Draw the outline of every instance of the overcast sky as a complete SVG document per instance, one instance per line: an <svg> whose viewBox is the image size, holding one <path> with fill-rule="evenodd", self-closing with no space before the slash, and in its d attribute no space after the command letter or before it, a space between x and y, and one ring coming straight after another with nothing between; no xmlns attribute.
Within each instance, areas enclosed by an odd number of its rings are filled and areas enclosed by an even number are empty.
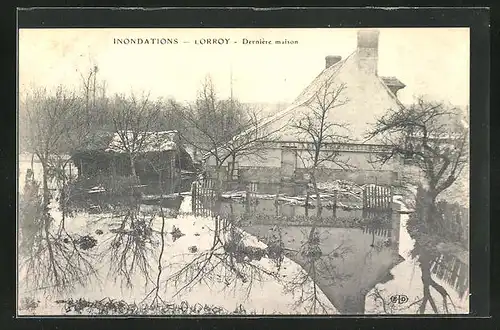
<svg viewBox="0 0 500 330"><path fill-rule="evenodd" d="M212 76L221 97L227 97L230 93L230 73L232 67L234 95L244 102L290 102L324 69L324 56L329 55L339 55L345 58L356 49L356 29L36 29L24 29L19 31L19 77L21 90L33 85L45 86L51 88L59 84L74 86L79 83L80 72L86 72L93 63L98 64L100 77L106 81L109 93L120 92L150 92L152 96L173 97L181 101L194 99L201 82L208 73ZM410 103L415 95L424 95L458 105L467 105L469 101L469 30L465 28L417 28L405 29L380 29L378 71L381 76L395 76L408 86L397 94L404 103ZM177 38L180 43L167 45L117 45L113 43L114 38ZM253 40L297 40L297 45L241 45L242 38ZM230 45L195 45L194 41L203 38L231 38Z"/></svg>

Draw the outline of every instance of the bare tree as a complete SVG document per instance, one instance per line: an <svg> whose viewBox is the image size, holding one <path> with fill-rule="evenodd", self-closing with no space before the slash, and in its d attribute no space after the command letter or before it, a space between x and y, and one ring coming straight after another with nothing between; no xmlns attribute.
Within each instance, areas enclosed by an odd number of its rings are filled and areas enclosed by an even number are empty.
<svg viewBox="0 0 500 330"><path fill-rule="evenodd" d="M20 266L33 281L35 285L58 290L71 288L75 283L87 283L92 276L98 277L90 261L94 256L79 245L84 237L77 237L67 232L64 227L67 197L65 192L69 177L67 171L67 166L71 160L69 156L73 151L84 144L92 133L92 123L89 113L85 111L85 100L89 97L88 92L69 91L59 85L53 94L44 88L33 88L21 99L19 113L21 145L38 158L42 166L42 194L40 200L40 207L36 214L30 214L27 220L36 229L35 233L23 230L22 236L30 235L31 241L26 259ZM48 206L52 197L49 191L54 180L62 195L58 198L62 211L62 217L57 234L53 230L54 220L50 214ZM38 186L31 176L31 185L35 188L32 194L38 194Z"/></svg>
<svg viewBox="0 0 500 330"><path fill-rule="evenodd" d="M438 195L451 186L461 174L468 161L468 127L456 108L451 108L440 102L427 101L421 97L413 105L402 109L392 110L382 117L378 119L372 130L368 134L368 138L379 138L383 144L389 147L390 152L378 155L377 162L386 162L392 159L404 158L411 161L412 165L417 167L423 174L424 183L427 187L428 196L434 204Z"/></svg>
<svg viewBox="0 0 500 330"><path fill-rule="evenodd" d="M344 83L339 85L334 84L333 79L326 79L306 104L308 110L298 121L291 126L298 131L300 141L307 145L305 152L298 154L310 178L316 197L316 206L319 217L322 208L317 181L317 176L322 167L327 164L334 164L344 169L350 168L349 161L341 158L337 148L338 144L345 143L349 140L347 132L347 125L343 123L332 122L331 117L332 111L336 108L346 104L348 100L343 94L346 87ZM308 202L306 199L306 209Z"/></svg>
<svg viewBox="0 0 500 330"><path fill-rule="evenodd" d="M88 126L96 125L99 127L104 127L109 128L110 120L108 110L108 103L109 99L106 94L106 87L107 89L106 81L101 79L99 76L100 69L94 58L89 57L89 69L85 72L79 72L81 87L81 93L83 97L83 103L84 105L83 110L86 115Z"/></svg>
<svg viewBox="0 0 500 330"><path fill-rule="evenodd" d="M220 170L227 160L232 160L232 164L241 157L250 156L264 158L265 144L277 138L280 129L271 129L265 124L267 120L258 109L247 106L232 98L228 100L219 100L213 83L208 75L202 86L195 103L188 106L183 115L187 125L193 127L194 131L191 136L183 135L188 144L199 150L207 156L215 160L214 169L217 174L218 181L220 187L221 181ZM231 175L235 172L232 166L229 171Z"/></svg>
<svg viewBox="0 0 500 330"><path fill-rule="evenodd" d="M378 119L372 130L368 134L368 138L379 138L391 151L377 156L377 161L384 163L391 159L405 158L423 174L417 194L415 212L410 215L407 227L410 234L415 241L415 246L412 252L413 256L418 257L422 274L423 290L424 294L419 309L419 313L424 313L428 302L434 312L438 314L438 308L431 294L430 287L434 288L442 296L444 308L448 311L447 299L449 295L446 290L432 279L430 271L432 263L439 254L435 246L444 239L440 235L445 229L443 225L443 218L438 209L436 201L439 195L451 187L454 182L459 178L468 161L468 129L467 125L455 108L446 107L443 103L427 101L419 97L416 103L406 108L390 111L384 116Z"/></svg>
<svg viewBox="0 0 500 330"><path fill-rule="evenodd" d="M112 120L115 132L118 138L112 145L113 150L126 153L129 159L131 168L131 176L137 177L135 161L142 152L146 151L151 141L151 137L157 127L157 120L160 115L160 105L156 102L152 102L147 95L138 98L133 94L128 97L121 95L115 96L112 112Z"/></svg>
<svg viewBox="0 0 500 330"><path fill-rule="evenodd" d="M42 184L44 205L48 206L50 198L49 183L50 178L54 176L54 171L59 168L60 159L62 155L68 155L71 149L88 135L89 130L84 126L86 122L84 116L80 99L76 93L67 91L61 87L57 87L55 94L49 94L46 89L37 89L30 92L22 101L20 105L20 119L21 143L25 143L30 151L40 160L43 169Z"/></svg>

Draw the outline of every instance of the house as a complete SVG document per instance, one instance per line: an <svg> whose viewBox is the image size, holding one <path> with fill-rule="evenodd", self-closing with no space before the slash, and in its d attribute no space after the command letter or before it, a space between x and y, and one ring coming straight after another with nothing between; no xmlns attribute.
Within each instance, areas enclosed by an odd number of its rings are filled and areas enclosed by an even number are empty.
<svg viewBox="0 0 500 330"><path fill-rule="evenodd" d="M135 133L129 132L101 132L97 134L82 148L72 154L73 161L78 170L79 178L85 180L90 180L100 177L111 177L130 176L132 172L129 150L133 150L135 155L134 164L137 175L142 183L147 183L170 180L180 178L182 172L194 171L193 162L189 154L179 142L177 131L146 132Z"/></svg>
<svg viewBox="0 0 500 330"><path fill-rule="evenodd" d="M404 107L397 97L397 92L406 86L395 77L380 77L377 72L378 58L379 30L359 30L357 37L357 47L345 60L338 56L327 56L325 60L325 68L303 91L290 106L279 112L261 125L269 131L279 131L279 140L265 141L265 151L258 157L247 156L238 158L234 164L226 162L223 169L234 167L237 171L231 171L235 177L226 179L266 184L273 184L307 179L305 157L311 144L306 141L298 139L299 133L291 124L298 121L311 110L308 105L319 89L327 81L331 81L333 87L342 85L346 86L342 92L347 102L329 111L327 122L348 123L347 129L350 139L349 143L341 143L327 146L339 153L338 160L347 161L352 169L346 170L335 164L325 165L317 175L317 181L328 181L337 179L353 181L357 183L391 183L397 180L402 164L400 158L385 164L376 163L376 154L388 152L387 148L375 140L366 141L365 136L373 123L389 109L396 109ZM214 169L215 161L213 156L207 155L205 160L208 169Z"/></svg>

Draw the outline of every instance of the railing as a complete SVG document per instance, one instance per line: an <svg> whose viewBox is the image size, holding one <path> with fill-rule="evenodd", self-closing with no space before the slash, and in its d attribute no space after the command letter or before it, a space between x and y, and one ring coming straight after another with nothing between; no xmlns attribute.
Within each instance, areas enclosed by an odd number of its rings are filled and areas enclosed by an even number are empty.
<svg viewBox="0 0 500 330"><path fill-rule="evenodd" d="M442 254L435 259L432 265L431 272L433 274L438 278L454 288L461 298L462 298L467 294L469 286L469 268L468 264L462 262L456 257L451 254Z"/></svg>
<svg viewBox="0 0 500 330"><path fill-rule="evenodd" d="M363 194L362 217L366 219L372 219L375 223L386 222L390 222L392 218L392 208L393 192L392 187L379 185L368 185L363 190ZM215 183L216 181L212 179L207 179L192 183L192 210L193 214L203 216L215 216L215 208L217 200L217 193ZM249 182L246 186L246 193L244 196L246 209L253 204L258 188L256 183Z"/></svg>
<svg viewBox="0 0 500 330"><path fill-rule="evenodd" d="M192 201L192 211L195 216L214 216L214 212L213 212L216 200L215 181L208 179L204 179L206 180L193 182L191 187Z"/></svg>
<svg viewBox="0 0 500 330"><path fill-rule="evenodd" d="M377 211L383 211L392 210L392 195L393 197L392 187L388 186L372 185L367 185L363 190L363 209Z"/></svg>

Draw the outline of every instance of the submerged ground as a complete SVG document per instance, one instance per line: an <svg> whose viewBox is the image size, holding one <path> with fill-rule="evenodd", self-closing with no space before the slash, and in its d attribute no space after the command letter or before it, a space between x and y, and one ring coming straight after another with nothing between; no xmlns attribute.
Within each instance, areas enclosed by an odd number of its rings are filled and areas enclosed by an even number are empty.
<svg viewBox="0 0 500 330"><path fill-rule="evenodd" d="M407 215L401 215L396 252L387 238L391 236L387 229L369 230L358 228L317 228L311 237L311 226L283 226L255 224L235 226L206 217L196 217L191 214L190 196L184 195L179 214L149 206L137 205L102 214L77 213L65 215L64 226L62 230L62 214L58 206L56 193L50 209L51 221L37 224L21 235L20 244L31 238L19 253L19 294L18 305L20 314L103 314L107 313L152 314L222 314L226 313L291 314L334 314L363 310L366 314L416 313L416 305L422 294L419 264L408 255L414 245L406 230ZM463 313L468 311L468 294L461 297L444 281L434 275L434 280L446 288L451 298L450 313ZM31 162L21 162L20 188L24 186L24 172ZM406 295L406 303L391 302L391 297ZM288 211L300 214L305 209L298 206ZM35 164L35 178L42 174ZM303 244L312 240L318 244Z"/></svg>

